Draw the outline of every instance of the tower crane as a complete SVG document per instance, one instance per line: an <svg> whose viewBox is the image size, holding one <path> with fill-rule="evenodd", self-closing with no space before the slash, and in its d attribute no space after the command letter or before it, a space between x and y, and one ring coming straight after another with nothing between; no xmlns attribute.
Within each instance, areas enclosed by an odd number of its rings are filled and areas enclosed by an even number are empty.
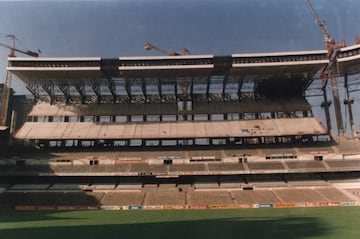
<svg viewBox="0 0 360 239"><path fill-rule="evenodd" d="M309 0L304 0L310 12L315 20L316 24L319 26L322 31L324 35L324 38L325 46L328 52L328 57L332 57L331 56L335 48L335 41L330 35L327 29L327 27L325 21L321 20L317 14Z"/></svg>
<svg viewBox="0 0 360 239"><path fill-rule="evenodd" d="M325 111L327 123L328 131L330 131L331 127L330 117L327 100L326 89L326 85L329 78L331 79L332 91L334 102L335 115L337 124L338 133L339 137L344 135L343 123L341 110L337 80L335 74L334 76L334 71L336 71L336 67L338 49L335 45L335 41L330 35L327 29L327 27L324 21L320 19L310 2L310 0L304 0L317 25L319 26L322 31L324 35L325 46L327 51L327 55L329 63L322 68L321 72L321 76L323 83L323 87L325 106ZM338 46L345 45L345 41Z"/></svg>
<svg viewBox="0 0 360 239"><path fill-rule="evenodd" d="M191 54L187 48L182 48L180 53L176 52L169 52L160 48L155 45L152 44L148 42L146 44L145 42L144 49L147 50L153 50L153 49L158 51L165 55L172 56L176 56L187 55ZM180 84L182 92L183 110L186 111L187 109L187 105L186 101L187 97L188 85L187 81L184 79L183 79Z"/></svg>
<svg viewBox="0 0 360 239"><path fill-rule="evenodd" d="M1 104L0 125L1 126L6 126L7 117L9 100L11 87L12 75L8 70L7 72L5 82L3 90L3 95ZM12 46L7 45L0 42L0 46L10 49L10 52L9 57L15 57L15 52L17 52L34 57L38 57L40 55L37 53L32 51L26 50L22 50L15 48L15 43L17 39L14 35L7 35L12 41L13 42Z"/></svg>
<svg viewBox="0 0 360 239"><path fill-rule="evenodd" d="M160 52L165 55L171 56L188 55L190 54L189 50L185 48L182 48L180 53L176 52L169 52L160 48L155 45L148 42L146 44L145 42L144 49L147 50L156 50Z"/></svg>

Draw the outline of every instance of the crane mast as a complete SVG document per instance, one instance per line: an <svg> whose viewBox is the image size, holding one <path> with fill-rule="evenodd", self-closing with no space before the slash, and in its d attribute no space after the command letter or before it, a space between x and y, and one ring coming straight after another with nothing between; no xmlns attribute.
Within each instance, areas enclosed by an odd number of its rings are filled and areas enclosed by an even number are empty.
<svg viewBox="0 0 360 239"><path fill-rule="evenodd" d="M335 41L330 35L327 29L325 22L321 20L314 9L309 0L304 0L317 25L318 25L324 34L325 46L327 50L327 55L329 63L322 68L321 73L321 77L323 81L323 88L325 105L325 111L327 124L328 132L330 132L331 126L329 110L329 106L327 101L326 88L327 82L330 77L331 80L331 85L334 102L335 115L337 124L338 134L340 136L344 136L343 122L342 117L338 85L335 73L336 69L335 67L337 59L336 58L337 50L335 46Z"/></svg>
<svg viewBox="0 0 360 239"><path fill-rule="evenodd" d="M1 104L0 121L0 126L6 126L7 122L7 117L9 102L11 88L12 74L8 71L7 70L5 82L3 90L3 95ZM38 57L39 55L38 53L30 51L25 51L15 48L15 43L17 39L14 35L7 35L12 41L12 46L7 45L0 42L0 46L10 49L10 52L9 57L15 57L15 52L19 52L33 57Z"/></svg>
<svg viewBox="0 0 360 239"><path fill-rule="evenodd" d="M334 46L334 41L331 37L327 29L327 27L325 21L321 20L317 14L309 0L305 0L305 2L310 12L315 20L316 24L319 25L319 26L322 31L324 35L326 47L328 50L328 44L333 44Z"/></svg>

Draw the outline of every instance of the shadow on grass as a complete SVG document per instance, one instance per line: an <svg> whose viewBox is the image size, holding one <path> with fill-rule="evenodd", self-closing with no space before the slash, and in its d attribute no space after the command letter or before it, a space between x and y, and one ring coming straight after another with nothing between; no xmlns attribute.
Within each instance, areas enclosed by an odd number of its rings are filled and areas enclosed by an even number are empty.
<svg viewBox="0 0 360 239"><path fill-rule="evenodd" d="M63 221L54 227L53 224L49 228L44 222L36 223L32 228L0 229L1 238L10 238L14 239L29 238L49 238L53 239L60 238L74 238L78 239L87 238L102 238L106 239L117 238L126 238L167 239L204 238L209 239L222 238L264 238L269 239L273 238L280 239L284 238L288 239L315 238L324 238L330 233L329 228L316 218L310 217L262 218L232 217L234 218L225 218L204 220L172 221L165 222L143 223L136 222L132 219L127 223L112 221L111 224L106 224L100 219L97 225L73 225L69 222Z"/></svg>

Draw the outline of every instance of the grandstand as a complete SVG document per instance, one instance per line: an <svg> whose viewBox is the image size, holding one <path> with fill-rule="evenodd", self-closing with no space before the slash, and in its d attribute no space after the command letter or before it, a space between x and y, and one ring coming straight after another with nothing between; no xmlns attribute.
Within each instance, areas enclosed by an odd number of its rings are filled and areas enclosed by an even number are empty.
<svg viewBox="0 0 360 239"><path fill-rule="evenodd" d="M117 59L85 58L40 58L36 59L10 58L8 69L25 82L38 101L28 116L28 120L14 136L19 139L28 140L42 147L75 147L116 146L217 145L240 144L264 144L280 142L290 142L308 140L327 133L325 129L312 115L310 106L303 96L307 86L311 82L311 78L326 60L324 52L320 51L304 52L301 58L299 53L278 54L278 62L268 64L266 59L274 56L250 56L234 55L227 57L217 57L209 55L166 57L121 57ZM264 58L264 64L260 68L267 71L268 79L264 79L264 73L254 76L252 62ZM299 64L294 66L292 56L298 57ZM291 71L294 76L290 79L286 78L285 73ZM283 69L284 75L279 74L279 67ZM216 159L223 155L211 155ZM305 72L309 77L304 77Z"/></svg>
<svg viewBox="0 0 360 239"><path fill-rule="evenodd" d="M186 187L179 185L171 184L164 186L159 186L156 184L145 184L139 187L103 188L91 187L92 191L85 187L81 189L70 186L72 185L57 187L47 187L48 185L41 187L35 184L21 185L14 185L0 194L0 208L34 208L39 207L57 209L68 209L81 208L86 209L107 208L122 209L130 207L135 207L149 209L180 208L224 208L255 207L258 205L267 204L273 207L281 207L285 205L289 205L302 207L304 206L339 205L356 205L359 201L359 196L360 184L353 185L354 188L345 189L338 185L328 184L325 186L318 183L311 186L297 185L288 185L284 187L277 183L263 187L255 187L250 190L245 188L245 183L238 187L233 184L230 188L215 188L210 184L204 182L202 186L198 186L202 183L197 182L194 186Z"/></svg>
<svg viewBox="0 0 360 239"><path fill-rule="evenodd" d="M142 57L120 57L116 59L88 58L9 58L8 70L22 80L35 98L35 103L27 116L27 120L14 134L14 147L0 161L0 208L29 208L72 209L77 208L132 209L258 207L266 204L270 207L337 205L354 205L359 202L360 143L356 140L341 140L335 144L330 125L324 126L314 115L305 95L310 85L317 80L319 70L329 62L326 51L302 51L247 54L234 54L230 56L197 55ZM360 44L338 50L338 74L345 77L359 73Z"/></svg>

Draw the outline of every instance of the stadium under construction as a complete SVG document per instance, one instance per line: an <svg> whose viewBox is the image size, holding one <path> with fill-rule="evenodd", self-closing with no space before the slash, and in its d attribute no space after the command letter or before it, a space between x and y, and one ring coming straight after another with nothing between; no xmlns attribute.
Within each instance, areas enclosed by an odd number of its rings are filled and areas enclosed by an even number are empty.
<svg viewBox="0 0 360 239"><path fill-rule="evenodd" d="M218 57L211 55L193 55L146 57L121 57L117 59L83 58L9 58L8 70L24 81L37 102L28 115L28 121L14 134L15 138L29 141L40 146L148 146L216 144L257 144L317 141L321 136L329 135L331 124L324 126L313 116L310 105L305 98L305 92L323 66L329 64L327 51L288 52L255 54L234 54L228 57ZM337 55L338 76L346 76L358 73L359 68L360 44L340 49ZM343 134L342 120L338 121L338 133Z"/></svg>
<svg viewBox="0 0 360 239"><path fill-rule="evenodd" d="M237 54L226 57L207 55L156 56L146 57L121 57L117 59L85 58L9 58L8 70L26 83L36 102L28 114L26 122L14 132L14 147L20 140L23 146L5 156L0 165L3 192L0 196L1 205L6 208L26 206L63 206L114 207L121 208L133 205L153 207L159 204L182 208L193 208L222 205L248 207L255 203L278 203L278 207L296 203L314 205L318 203L354 205L358 202L360 161L357 140L341 140L339 144L333 142L329 124L325 126L312 114L311 105L306 101L305 92L314 81L319 81L318 72L329 63L327 51L316 51ZM338 49L337 60L337 77L359 74L360 44ZM338 132L342 134L342 126L338 126ZM242 195L242 190L251 191ZM58 201L53 197L66 199Z"/></svg>
<svg viewBox="0 0 360 239"><path fill-rule="evenodd" d="M42 206L53 209L76 206L128 208L134 206L153 208L164 208L170 204L173 208L246 207L261 203L273 203L276 207L291 206L348 205L360 205L360 153L352 109L353 99L350 95L359 84L360 64L360 40L353 46L337 45L332 41L327 41L327 50L233 54L228 56L192 55L187 51L161 56L126 57L107 59L96 57L43 57L29 58L9 56L7 80L12 73L25 83L35 102L27 112L26 121L16 128L11 127L11 145L0 156L0 209ZM315 115L307 98L314 84L321 85L314 92L322 97L325 116L324 125ZM10 94L9 84L5 84L0 122L9 122L8 98ZM346 91L343 99L345 107L341 107L338 83L339 78L343 79ZM351 130L351 139L346 138L344 124L348 119ZM332 124L330 115L335 115L336 124ZM145 48L160 49L150 43ZM344 118L341 112L345 110L348 116Z"/></svg>

